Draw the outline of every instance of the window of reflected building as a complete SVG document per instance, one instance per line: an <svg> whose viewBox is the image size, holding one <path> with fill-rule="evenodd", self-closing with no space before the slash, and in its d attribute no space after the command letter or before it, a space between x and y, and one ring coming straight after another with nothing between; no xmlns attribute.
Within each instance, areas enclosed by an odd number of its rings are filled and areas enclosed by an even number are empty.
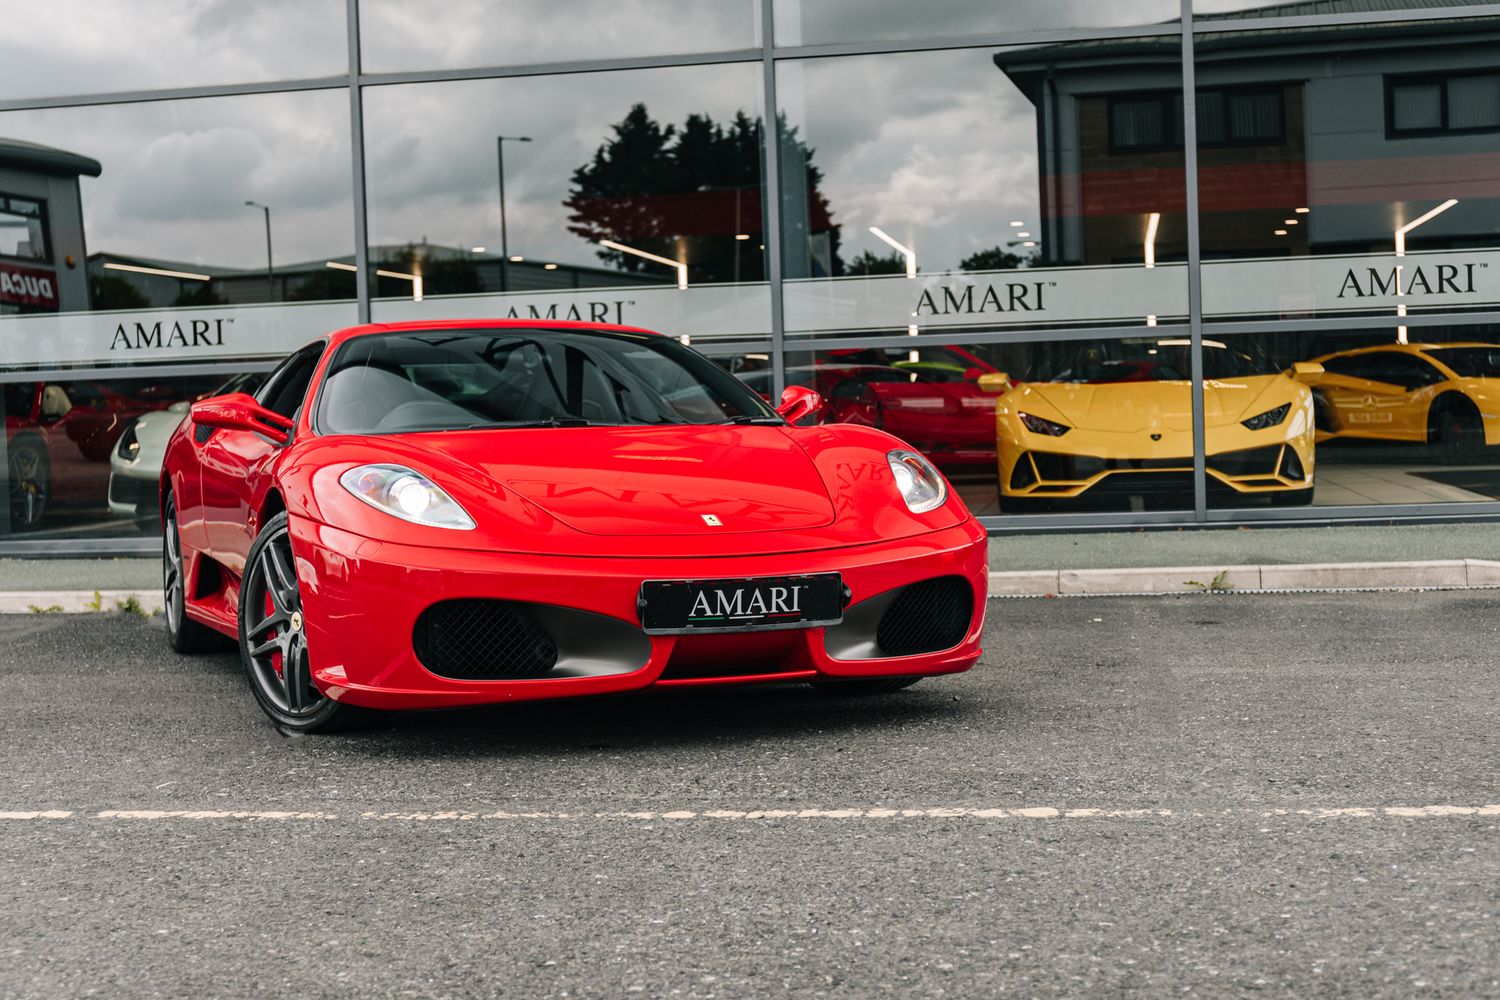
<svg viewBox="0 0 1500 1000"><path fill-rule="evenodd" d="M495 315L634 324L670 330L692 339L766 337L771 329L762 198L763 117L759 105L759 68L748 64L372 88L366 97L370 225L376 319Z"/></svg>

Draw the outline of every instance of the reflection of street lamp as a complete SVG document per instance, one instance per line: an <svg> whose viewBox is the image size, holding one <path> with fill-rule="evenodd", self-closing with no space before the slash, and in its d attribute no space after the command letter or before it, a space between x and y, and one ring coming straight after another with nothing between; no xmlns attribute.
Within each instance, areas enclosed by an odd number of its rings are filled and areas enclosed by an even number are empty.
<svg viewBox="0 0 1500 1000"><path fill-rule="evenodd" d="M1451 198L1426 213L1396 229L1394 233L1395 253L1396 258L1404 258L1406 251L1406 235L1415 229L1456 205L1458 200ZM1404 297L1401 282L1402 265L1397 265L1396 278L1396 294L1398 299ZM1408 343L1408 328L1402 324L1398 328L1397 343L1404 344ZM1404 302L1397 305L1397 317L1406 317L1407 308Z"/></svg>
<svg viewBox="0 0 1500 1000"><path fill-rule="evenodd" d="M1153 212L1149 214L1143 248L1144 266L1149 269L1156 268L1156 254L1155 247L1161 216L1160 212Z"/></svg>
<svg viewBox="0 0 1500 1000"><path fill-rule="evenodd" d="M498 135L496 139L501 237L501 257L500 268L502 292L508 291L508 238L506 218L505 175L503 157L503 142L508 141L524 142L529 143L533 141L530 136L510 136Z"/></svg>
<svg viewBox="0 0 1500 1000"><path fill-rule="evenodd" d="M268 292L268 300L274 301L275 295L272 255L272 240L269 207L251 200L246 200L244 204L249 207L258 208L264 212L266 239Z"/></svg>
<svg viewBox="0 0 1500 1000"><path fill-rule="evenodd" d="M685 290L688 286L688 268L685 263L624 245L611 240L599 240L598 245L621 252L631 254L650 261L675 268L677 272L679 289Z"/></svg>

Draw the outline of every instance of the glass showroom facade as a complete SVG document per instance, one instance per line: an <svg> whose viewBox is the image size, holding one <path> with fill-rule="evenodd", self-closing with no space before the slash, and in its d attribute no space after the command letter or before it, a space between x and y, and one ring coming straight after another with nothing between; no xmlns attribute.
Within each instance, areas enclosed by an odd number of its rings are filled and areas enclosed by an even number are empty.
<svg viewBox="0 0 1500 1000"><path fill-rule="evenodd" d="M646 326L686 340L771 398L789 383L816 387L825 402L810 419L880 425L929 454L992 529L1500 515L1500 4L1372 0L947 0L923 5L884 0L307 0L293 4L151 0L117 7L62 0L14 15L0 47L0 380L7 424L0 445L0 553L145 550L157 545L156 482L162 446L191 402L229 383L251 391L277 358L330 330L359 322L458 317L556 318Z"/></svg>

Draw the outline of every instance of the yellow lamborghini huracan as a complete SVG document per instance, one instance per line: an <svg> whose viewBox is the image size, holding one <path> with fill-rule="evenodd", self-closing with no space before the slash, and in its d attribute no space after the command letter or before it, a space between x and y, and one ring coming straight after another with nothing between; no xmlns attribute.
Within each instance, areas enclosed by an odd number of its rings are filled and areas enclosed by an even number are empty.
<svg viewBox="0 0 1500 1000"><path fill-rule="evenodd" d="M1460 461L1475 457L1485 444L1500 444L1500 345L1459 342L1446 344L1390 344L1335 353L1316 359L1325 372L1309 383L1314 392L1318 440L1351 439L1412 442L1430 445L1441 459Z"/></svg>
<svg viewBox="0 0 1500 1000"><path fill-rule="evenodd" d="M1045 509L1104 495L1185 497L1191 503L1193 455L1189 340L1135 338L1060 346L1062 353L1013 384L1005 373L982 376L980 386L998 393L996 408L1000 506L1006 513ZM1317 365L1300 363L1289 373L1216 340L1204 340L1206 464L1210 489L1243 496L1265 495L1276 505L1308 504L1313 497L1314 431L1312 394L1304 383L1323 373Z"/></svg>

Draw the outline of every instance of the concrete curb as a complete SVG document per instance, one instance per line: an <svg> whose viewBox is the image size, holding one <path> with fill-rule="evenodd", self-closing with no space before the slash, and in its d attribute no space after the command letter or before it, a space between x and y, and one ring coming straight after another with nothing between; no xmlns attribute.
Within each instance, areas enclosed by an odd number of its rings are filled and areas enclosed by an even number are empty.
<svg viewBox="0 0 1500 1000"><path fill-rule="evenodd" d="M1224 592L1355 590L1456 589L1500 587L1500 561L1464 559L1426 561L1246 566L1212 566L1000 572L990 573L990 597L1082 596Z"/></svg>
<svg viewBox="0 0 1500 1000"><path fill-rule="evenodd" d="M990 573L989 597L1111 596L1192 593L1365 590L1458 589L1500 588L1500 561L1466 559L1458 560L1246 566L1213 566L994 572ZM162 613L161 590L55 591L0 591L0 614L115 612L133 597L146 615Z"/></svg>
<svg viewBox="0 0 1500 1000"><path fill-rule="evenodd" d="M141 611L148 615L160 614L163 608L163 594L159 589L148 591L120 590L94 591L12 591L0 592L0 613L89 613L118 611L133 597Z"/></svg>

